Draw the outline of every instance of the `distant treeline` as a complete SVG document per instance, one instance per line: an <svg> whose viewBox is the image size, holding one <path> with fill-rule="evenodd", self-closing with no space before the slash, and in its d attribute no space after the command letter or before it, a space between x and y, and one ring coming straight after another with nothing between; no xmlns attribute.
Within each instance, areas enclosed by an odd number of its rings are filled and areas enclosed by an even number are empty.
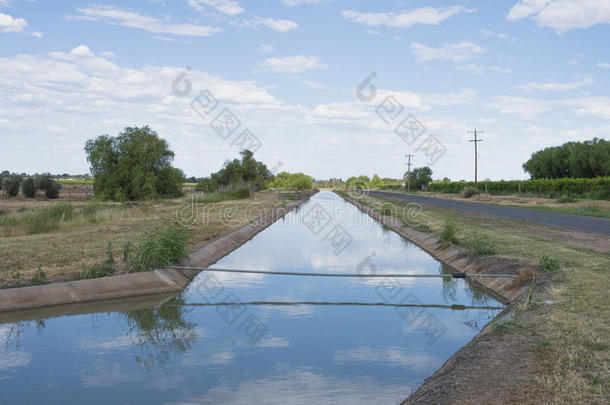
<svg viewBox="0 0 610 405"><path fill-rule="evenodd" d="M49 173L37 174L30 176L23 174L11 173L7 171L0 172L0 190L10 197L14 197L18 195L20 190L26 198L35 198L38 190L44 191L46 197L52 199L58 198L61 185L55 181Z"/></svg>
<svg viewBox="0 0 610 405"><path fill-rule="evenodd" d="M523 169L530 174L532 179L553 179L570 177L573 178L592 178L602 176L610 176L610 142L603 139L594 138L593 140L581 142L569 142L559 146L546 148L534 153L528 161L523 164Z"/></svg>
<svg viewBox="0 0 610 405"><path fill-rule="evenodd" d="M541 195L552 197L567 196L581 196L599 199L610 199L610 177L598 177L594 178L569 178L551 179L496 181L478 181L478 189L483 191L487 190L491 194L512 194L517 193ZM445 193L461 193L466 187L474 187L474 182L468 182L464 181L454 182L447 181L437 182L428 183L427 190L429 191Z"/></svg>

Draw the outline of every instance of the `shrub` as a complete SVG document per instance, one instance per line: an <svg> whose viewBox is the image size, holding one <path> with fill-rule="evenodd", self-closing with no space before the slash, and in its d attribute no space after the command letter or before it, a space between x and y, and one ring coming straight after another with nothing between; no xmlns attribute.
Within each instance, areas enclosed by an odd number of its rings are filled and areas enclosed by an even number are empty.
<svg viewBox="0 0 610 405"><path fill-rule="evenodd" d="M539 265L541 269L542 270L546 272L554 272L560 269L560 264L558 260L545 255L540 258Z"/></svg>
<svg viewBox="0 0 610 405"><path fill-rule="evenodd" d="M32 177L28 177L28 178L24 180L21 186L24 196L28 198L34 198L36 195L36 187L34 179Z"/></svg>
<svg viewBox="0 0 610 405"><path fill-rule="evenodd" d="M478 233L479 232L474 232L473 236L471 240L468 245L469 257L477 256L492 255L496 253L495 247L489 242L482 238Z"/></svg>
<svg viewBox="0 0 610 405"><path fill-rule="evenodd" d="M523 268L518 270L516 277L513 279L512 284L516 286L520 286L530 282L535 279L536 275L536 271L534 269L530 268Z"/></svg>
<svg viewBox="0 0 610 405"><path fill-rule="evenodd" d="M309 176L302 173L296 173L280 172L269 185L269 187L277 189L281 189L285 190L296 189L300 190L309 189L313 188L313 179Z"/></svg>
<svg viewBox="0 0 610 405"><path fill-rule="evenodd" d="M507 194L520 193L558 197L561 196L569 196L573 197L580 196L597 199L610 199L610 177L597 177L595 178L564 178L554 179L520 180L482 181L478 182L478 186L483 187L491 194ZM458 194L466 187L474 187L474 182L458 181L460 182L432 182L428 184L427 189L429 191Z"/></svg>
<svg viewBox="0 0 610 405"><path fill-rule="evenodd" d="M2 188L9 196L13 197L18 195L21 182L22 182L22 177L18 175L13 174L8 177L3 178L2 183Z"/></svg>
<svg viewBox="0 0 610 405"><path fill-rule="evenodd" d="M41 269L39 268L36 272L34 276L29 282L33 285L40 285L47 284L47 276L45 272Z"/></svg>
<svg viewBox="0 0 610 405"><path fill-rule="evenodd" d="M167 227L158 229L148 234L143 238L135 249L133 256L129 258L127 265L130 272L148 271L160 266L170 265L177 262L182 259L188 257L187 245L188 239L188 232L186 228L178 224L174 224Z"/></svg>
<svg viewBox="0 0 610 405"><path fill-rule="evenodd" d="M52 178L50 174L44 174L37 177L36 182L37 188L44 191L46 197L50 199L55 199L59 197L59 192L61 188L60 184L54 180Z"/></svg>
<svg viewBox="0 0 610 405"><path fill-rule="evenodd" d="M446 222L440 236L444 240L451 243L456 243L456 227L455 223L448 221L450 222Z"/></svg>
<svg viewBox="0 0 610 405"><path fill-rule="evenodd" d="M210 178L204 178L195 186L195 190L207 193L209 193L217 191L218 187L218 185L215 180L214 180Z"/></svg>
<svg viewBox="0 0 610 405"><path fill-rule="evenodd" d="M478 189L474 187L467 187L462 190L462 196L465 198L469 198L475 195L479 195L480 193Z"/></svg>
<svg viewBox="0 0 610 405"><path fill-rule="evenodd" d="M89 267L80 273L80 279L88 279L99 278L107 276L113 274L115 271L115 263L113 254L112 250L112 246L111 242L108 242L107 249L107 258L103 262L97 263Z"/></svg>

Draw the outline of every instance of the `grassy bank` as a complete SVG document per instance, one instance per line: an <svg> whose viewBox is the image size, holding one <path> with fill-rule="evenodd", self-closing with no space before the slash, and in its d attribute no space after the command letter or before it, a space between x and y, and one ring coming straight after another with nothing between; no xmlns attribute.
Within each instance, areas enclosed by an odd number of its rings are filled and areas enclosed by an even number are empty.
<svg viewBox="0 0 610 405"><path fill-rule="evenodd" d="M180 199L135 203L86 203L75 201L56 203L41 201L0 200L0 285L22 280L32 280L40 269L50 278L57 276L79 278L81 273L96 265L106 263L111 256L120 272L130 271L125 259L125 246L132 246L131 255L147 234L170 226L177 221L187 227L188 249L198 246L206 241L227 233L285 203L277 199L277 193L261 192L251 198L217 202L199 201L188 196ZM149 266L141 256L140 267ZM155 249L155 245L152 241L148 248ZM133 261L134 268L139 266Z"/></svg>
<svg viewBox="0 0 610 405"><path fill-rule="evenodd" d="M562 197L560 198L547 198L538 196L512 195L484 195L486 194L475 195L469 198L465 198L460 194L454 194L416 191L409 194L446 199L452 199L471 202L484 203L535 209L549 212L605 218L610 218L610 201L604 200L595 200L583 198ZM382 191L400 193L400 191L390 190L384 190Z"/></svg>
<svg viewBox="0 0 610 405"><path fill-rule="evenodd" d="M529 305L523 306L519 316L506 324L496 326L498 344L521 334L532 335L532 347L522 347L536 359L537 369L533 370L531 385L521 388L524 402L540 402L540 397L551 403L604 403L610 394L608 334L610 322L610 304L608 296L610 285L610 240L602 236L559 230L537 225L440 208L424 206L424 210L411 219L405 221L437 237L451 238L455 244L467 250L475 249L473 255L494 253L539 262L556 274L551 289L533 296ZM400 218L408 202L385 198L368 196L358 200L364 204L384 210L384 214L394 215ZM559 262L559 270L554 266Z"/></svg>

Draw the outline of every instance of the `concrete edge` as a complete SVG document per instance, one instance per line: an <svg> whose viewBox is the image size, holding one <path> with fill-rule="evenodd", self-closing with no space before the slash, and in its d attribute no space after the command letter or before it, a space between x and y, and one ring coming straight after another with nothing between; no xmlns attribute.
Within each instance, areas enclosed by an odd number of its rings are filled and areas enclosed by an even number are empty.
<svg viewBox="0 0 610 405"><path fill-rule="evenodd" d="M374 219L418 246L450 269L453 273L462 272L471 274L478 273L516 274L522 269L538 268L538 265L527 261L501 256L488 256L469 258L466 252L437 238L404 225L395 217L383 215L349 197L340 196ZM470 283L485 290L504 304L509 304L521 298L527 293L529 285L515 286L511 279L503 278L481 278L480 280L468 279Z"/></svg>
<svg viewBox="0 0 610 405"><path fill-rule="evenodd" d="M0 313L16 311L31 310L37 308L113 300L119 300L129 298L163 294L168 295L181 293L199 272L195 270L179 270L157 269L149 272L133 273L92 279L0 290ZM270 213L252 221L236 230L192 251L188 259L180 264L202 267L206 267L217 261L250 240L257 234L288 213L298 207L318 191L314 190L303 199L295 202L289 203L284 207L275 209Z"/></svg>
<svg viewBox="0 0 610 405"><path fill-rule="evenodd" d="M524 260L499 256L491 256L471 258L462 250L452 246L448 247L445 242L437 238L404 226L395 218L379 214L370 208L348 197L340 196L376 220L417 245L452 270L469 273L476 273L484 271L488 273L516 274L522 268L537 268L538 266ZM512 318L516 309L514 303L526 295L529 285L518 287L506 279L491 279L485 278L480 281L469 279L467 281L483 288L507 306L475 336L445 361L441 367L423 381L421 386L401 403L406 405L412 403L413 398L434 390L436 385L444 385L438 380L449 374L460 374L460 369L471 357L463 355L470 350L478 350L477 344L492 330L492 323L497 320ZM435 401L429 403L438 403L438 396Z"/></svg>

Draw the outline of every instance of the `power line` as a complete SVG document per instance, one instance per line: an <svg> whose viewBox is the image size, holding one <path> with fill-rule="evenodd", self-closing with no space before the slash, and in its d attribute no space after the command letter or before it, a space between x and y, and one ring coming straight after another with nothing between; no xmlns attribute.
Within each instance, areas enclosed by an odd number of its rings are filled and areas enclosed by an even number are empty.
<svg viewBox="0 0 610 405"><path fill-rule="evenodd" d="M474 177L475 189L477 186L477 174L478 158L477 143L483 141L483 140L477 138L477 134L485 132L483 131L477 131L477 129L474 129L474 131L468 131L468 133L474 133L474 139L469 140L470 142L474 142L475 158L474 163Z"/></svg>
<svg viewBox="0 0 610 405"><path fill-rule="evenodd" d="M242 306L246 305L255 306L302 306L306 305L317 306L369 306L390 307L433 308L457 310L475 309L488 310L500 310L506 308L501 306L474 306L455 304L450 305L438 304L411 304L376 302L334 302L312 301L280 302L282 301L252 301L246 302L238 301L236 302L192 302L176 304L164 304L167 306L192 306L196 307L219 306Z"/></svg>
<svg viewBox="0 0 610 405"><path fill-rule="evenodd" d="M381 278L385 277L404 278L418 277L429 278L455 278L478 277L501 277L514 278L516 275L504 274L497 274L475 273L469 274L460 272L456 273L438 274L411 274L407 273L391 274L369 274L347 273L327 273L280 271L248 270L237 269L215 268L184 266L162 266L160 268L165 269L194 270L216 272L241 273L295 276L333 277L349 277L372 278Z"/></svg>
<svg viewBox="0 0 610 405"><path fill-rule="evenodd" d="M407 192L411 191L410 190L410 175L412 163L411 162L411 157L412 157L416 156L412 154L406 154L408 155L404 155L408 158L408 162L407 164L408 168L407 181Z"/></svg>

